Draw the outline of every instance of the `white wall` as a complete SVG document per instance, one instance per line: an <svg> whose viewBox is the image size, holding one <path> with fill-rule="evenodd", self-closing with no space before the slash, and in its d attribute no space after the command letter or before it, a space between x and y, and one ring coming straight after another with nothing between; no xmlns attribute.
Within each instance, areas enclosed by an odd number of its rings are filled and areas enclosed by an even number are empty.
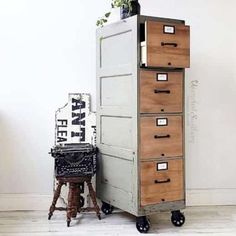
<svg viewBox="0 0 236 236"><path fill-rule="evenodd" d="M235 12L236 6L236 2L232 0L200 0L196 1L192 0L143 0L143 14L161 16L165 17L185 19L187 24L191 25L191 68L186 71L186 88L187 92L186 96L187 100L186 105L186 123L187 127L186 134L187 138L186 143L186 151L187 171L186 181L188 192L188 204L236 204L236 183L235 178L236 174L235 170L236 162L235 154L236 136L236 104L235 106L236 98L236 33L235 27L236 17Z"/></svg>
<svg viewBox="0 0 236 236"><path fill-rule="evenodd" d="M71 0L0 0L0 149L0 198L12 194L28 194L33 196L50 195L52 189L53 161L48 152L53 143L54 133L54 111L66 101L68 92L90 92L93 97L93 109L95 105L95 25L96 19L109 9L109 1L105 0L93 1ZM188 204L236 204L236 190L235 171L236 161L234 149L236 141L236 127L235 122L236 108L234 104L236 96L236 45L235 14L236 2L232 0L225 1L221 0L140 0L142 7L142 14L164 17L185 19L187 24L191 25L191 69L187 69L186 76L187 101L186 110L187 140L186 144Z"/></svg>
<svg viewBox="0 0 236 236"><path fill-rule="evenodd" d="M91 1L73 0L0 0L0 123L0 193L15 193L48 194L52 193L53 159L47 154L54 141L54 113L58 107L63 106L67 100L67 93L72 92L90 92L95 99L95 34L97 17L103 14L109 7L104 0L94 1L91 7Z"/></svg>

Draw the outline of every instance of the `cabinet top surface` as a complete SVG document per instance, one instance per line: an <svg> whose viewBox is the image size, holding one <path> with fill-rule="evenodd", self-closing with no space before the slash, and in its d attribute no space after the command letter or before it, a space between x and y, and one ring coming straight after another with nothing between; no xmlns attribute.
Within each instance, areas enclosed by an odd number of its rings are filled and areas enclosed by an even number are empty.
<svg viewBox="0 0 236 236"><path fill-rule="evenodd" d="M164 22L172 24L185 24L185 21L183 20L177 19L165 18L152 16L138 15L134 15L136 16L129 17L125 19L119 20L115 22L109 23L105 25L102 27L97 28L97 32L103 31L103 28L109 28L114 26L123 22L129 22L133 24L141 23L145 23L147 21L151 21Z"/></svg>
<svg viewBox="0 0 236 236"><path fill-rule="evenodd" d="M151 20L156 21L162 21L175 23L180 24L185 24L185 21L183 20L177 19L167 18L161 17L151 16L141 15L137 15L139 16L135 16L141 21Z"/></svg>

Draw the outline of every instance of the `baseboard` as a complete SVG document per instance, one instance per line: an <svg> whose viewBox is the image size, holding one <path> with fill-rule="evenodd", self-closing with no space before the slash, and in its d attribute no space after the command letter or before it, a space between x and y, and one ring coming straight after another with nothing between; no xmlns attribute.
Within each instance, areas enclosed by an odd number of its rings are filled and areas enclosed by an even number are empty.
<svg viewBox="0 0 236 236"><path fill-rule="evenodd" d="M196 206L215 205L236 205L236 189L187 189L186 194L186 205L189 206Z"/></svg>
<svg viewBox="0 0 236 236"><path fill-rule="evenodd" d="M48 210L52 200L52 195L27 194L0 194L0 211L16 211L25 210L23 211L32 210ZM186 202L187 206L195 206L216 205L236 205L236 189L187 189L186 194ZM57 205L63 205L63 201L59 201Z"/></svg>
<svg viewBox="0 0 236 236"><path fill-rule="evenodd" d="M0 194L0 211L18 211L25 210L23 211L32 210L48 210L50 205L52 201L52 195L48 195L28 194Z"/></svg>

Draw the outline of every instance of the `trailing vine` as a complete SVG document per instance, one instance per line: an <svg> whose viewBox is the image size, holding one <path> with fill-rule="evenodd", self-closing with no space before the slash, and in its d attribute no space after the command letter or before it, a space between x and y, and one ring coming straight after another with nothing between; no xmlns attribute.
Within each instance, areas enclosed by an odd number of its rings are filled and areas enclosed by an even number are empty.
<svg viewBox="0 0 236 236"><path fill-rule="evenodd" d="M131 0L112 0L111 3L111 7L113 8L128 7L130 11L131 9L131 3L130 5ZM101 26L101 27L107 22L109 17L111 13L112 12L108 12L98 19L96 23L97 26Z"/></svg>

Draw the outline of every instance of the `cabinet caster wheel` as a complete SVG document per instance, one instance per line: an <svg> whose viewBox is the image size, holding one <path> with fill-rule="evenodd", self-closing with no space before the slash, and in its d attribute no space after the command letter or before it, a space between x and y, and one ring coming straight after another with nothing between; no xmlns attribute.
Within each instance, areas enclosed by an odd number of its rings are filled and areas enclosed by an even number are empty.
<svg viewBox="0 0 236 236"><path fill-rule="evenodd" d="M179 211L173 211L172 213L171 220L172 224L177 227L181 227L185 222L185 218L184 214Z"/></svg>
<svg viewBox="0 0 236 236"><path fill-rule="evenodd" d="M112 213L114 209L115 208L111 205L107 203L103 202L102 203L102 207L101 208L102 212L106 215L112 214Z"/></svg>
<svg viewBox="0 0 236 236"><path fill-rule="evenodd" d="M147 216L140 216L142 217L137 217L136 220L136 226L137 230L141 233L146 233L148 232L150 228L150 224L146 217Z"/></svg>

